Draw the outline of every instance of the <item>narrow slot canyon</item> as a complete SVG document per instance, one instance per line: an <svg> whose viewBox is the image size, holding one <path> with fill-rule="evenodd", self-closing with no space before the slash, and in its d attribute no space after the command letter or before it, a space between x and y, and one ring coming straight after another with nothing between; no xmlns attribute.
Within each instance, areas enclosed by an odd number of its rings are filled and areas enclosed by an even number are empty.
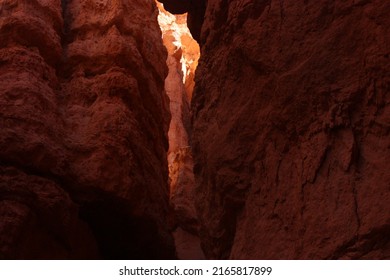
<svg viewBox="0 0 390 280"><path fill-rule="evenodd" d="M0 0L0 259L103 259L147 260L182 259L390 259L390 58L390 2L377 0L370 1L238 0L43 0Z"/></svg>
<svg viewBox="0 0 390 280"><path fill-rule="evenodd" d="M171 120L168 133L169 147L167 155L169 175L170 195L170 202L173 213L174 230L173 235L178 259L204 259L198 235L199 228L195 206L195 180L193 172L193 161L190 143L191 125L191 117L190 112L191 102L194 86L195 71L198 64L200 53L199 45L193 38L187 26L187 14L173 15L165 10L163 4L157 2L159 13L158 20L162 33L163 43L167 50L168 55L166 61L168 68L168 73L165 83L165 90L170 100L170 106Z"/></svg>

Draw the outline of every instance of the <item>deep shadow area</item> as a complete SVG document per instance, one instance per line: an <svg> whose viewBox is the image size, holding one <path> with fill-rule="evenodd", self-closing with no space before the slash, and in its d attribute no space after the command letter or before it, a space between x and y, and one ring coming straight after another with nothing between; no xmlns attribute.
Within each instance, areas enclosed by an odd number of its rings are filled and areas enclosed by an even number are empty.
<svg viewBox="0 0 390 280"><path fill-rule="evenodd" d="M112 260L123 259L137 260L148 259L175 259L175 254L171 248L163 241L155 223L150 218L144 217L131 217L126 214L126 210L117 203L107 201L96 201L87 203L80 207L80 216L84 221L88 223L97 241L98 246L102 259Z"/></svg>

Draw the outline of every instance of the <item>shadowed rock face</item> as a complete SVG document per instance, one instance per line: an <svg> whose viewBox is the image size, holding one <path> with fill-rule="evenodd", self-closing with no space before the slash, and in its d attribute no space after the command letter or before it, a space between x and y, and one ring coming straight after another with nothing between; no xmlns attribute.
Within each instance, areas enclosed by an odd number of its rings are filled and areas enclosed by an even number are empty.
<svg viewBox="0 0 390 280"><path fill-rule="evenodd" d="M167 73L166 55L157 21L157 10L153 0L115 1L62 1L24 0L12 1L2 0L0 4L0 241L0 258L174 258L173 242L166 225L168 209L167 133L170 119L168 99L164 92L164 80Z"/></svg>
<svg viewBox="0 0 390 280"><path fill-rule="evenodd" d="M201 33L202 55L196 75L196 86L192 102L193 118L193 151L198 189L197 206L200 216L202 244L208 258L257 259L299 259L390 258L390 174L389 170L390 148L390 106L389 19L390 3L386 1L298 1L294 0L274 1L239 1L209 0Z"/></svg>

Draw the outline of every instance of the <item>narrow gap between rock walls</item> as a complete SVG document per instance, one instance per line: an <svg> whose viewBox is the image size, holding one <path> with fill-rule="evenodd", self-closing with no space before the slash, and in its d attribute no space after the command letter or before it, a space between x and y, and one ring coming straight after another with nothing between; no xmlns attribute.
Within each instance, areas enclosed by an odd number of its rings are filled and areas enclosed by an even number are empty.
<svg viewBox="0 0 390 280"><path fill-rule="evenodd" d="M166 62L169 70L165 82L165 90L170 100L171 121L168 134L169 148L167 155L169 172L170 198L170 203L173 210L173 233L178 259L204 259L204 255L201 249L200 242L198 235L198 221L194 202L195 200L195 183L193 171L193 162L190 143L191 123L190 108L192 95L195 83L194 80L195 72L200 55L200 51L198 43L193 38L187 26L187 14L174 15L165 10L163 4L156 1L157 6L159 10L158 20L162 33L162 37L163 43L167 50L168 54Z"/></svg>

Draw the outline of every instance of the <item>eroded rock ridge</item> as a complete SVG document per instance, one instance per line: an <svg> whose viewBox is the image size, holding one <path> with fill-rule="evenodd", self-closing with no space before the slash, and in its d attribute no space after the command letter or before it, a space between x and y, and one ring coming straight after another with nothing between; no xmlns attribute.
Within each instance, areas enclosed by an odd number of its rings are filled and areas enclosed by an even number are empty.
<svg viewBox="0 0 390 280"><path fill-rule="evenodd" d="M164 91L164 80L167 74L166 54L157 20L158 12L154 0L113 1L43 0L0 0L0 196L0 258L115 258L162 259L175 257L173 241L167 226L169 196L166 152L168 148L167 135L170 120L169 101Z"/></svg>

